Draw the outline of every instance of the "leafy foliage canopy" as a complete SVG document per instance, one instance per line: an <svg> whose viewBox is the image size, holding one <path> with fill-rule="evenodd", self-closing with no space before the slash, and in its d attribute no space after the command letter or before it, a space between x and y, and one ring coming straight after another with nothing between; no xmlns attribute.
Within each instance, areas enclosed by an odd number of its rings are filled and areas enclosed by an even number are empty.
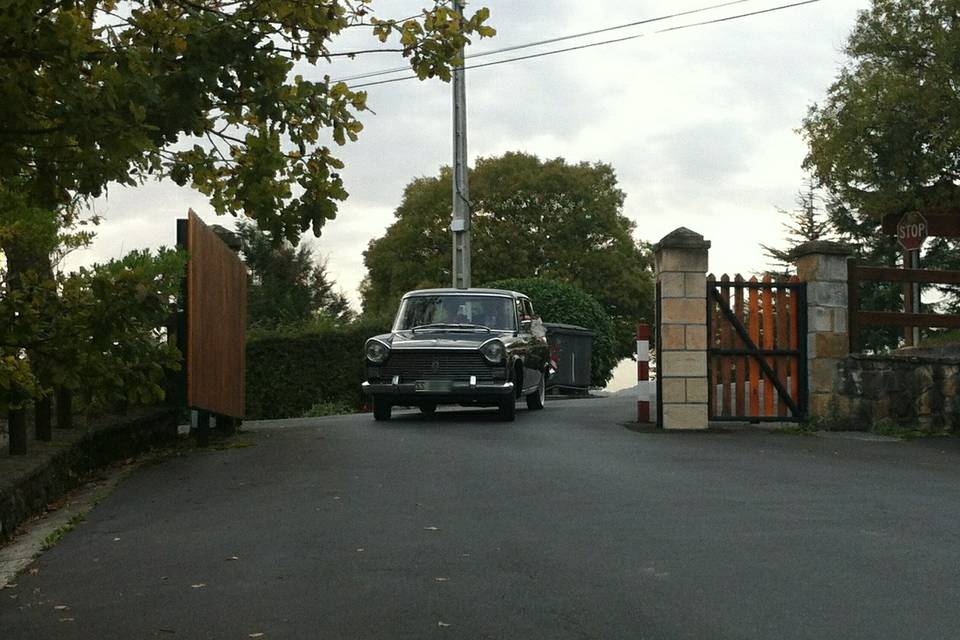
<svg viewBox="0 0 960 640"><path fill-rule="evenodd" d="M591 357L591 386L601 388L608 382L618 361L616 325L598 301L578 287L570 284L543 278L516 278L493 281L483 286L518 291L530 297L536 311L546 323L557 323L581 326L594 332Z"/></svg>

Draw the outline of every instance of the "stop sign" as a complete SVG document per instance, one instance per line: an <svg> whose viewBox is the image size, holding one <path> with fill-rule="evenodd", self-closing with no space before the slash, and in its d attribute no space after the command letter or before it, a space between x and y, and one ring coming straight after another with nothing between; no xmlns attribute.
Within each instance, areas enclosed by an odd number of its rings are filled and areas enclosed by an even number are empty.
<svg viewBox="0 0 960 640"><path fill-rule="evenodd" d="M897 240L905 250L919 250L928 234L928 225L926 219L918 212L905 213L897 225Z"/></svg>

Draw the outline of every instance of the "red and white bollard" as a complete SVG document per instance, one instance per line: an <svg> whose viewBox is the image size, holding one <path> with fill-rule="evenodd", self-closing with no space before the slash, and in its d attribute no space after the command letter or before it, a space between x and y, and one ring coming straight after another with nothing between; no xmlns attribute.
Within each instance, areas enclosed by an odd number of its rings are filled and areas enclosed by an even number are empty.
<svg viewBox="0 0 960 640"><path fill-rule="evenodd" d="M651 335L651 327L646 324L638 324L636 334L636 356L638 368L638 384L637 417L638 423L650 423L650 397L649 374L649 343Z"/></svg>

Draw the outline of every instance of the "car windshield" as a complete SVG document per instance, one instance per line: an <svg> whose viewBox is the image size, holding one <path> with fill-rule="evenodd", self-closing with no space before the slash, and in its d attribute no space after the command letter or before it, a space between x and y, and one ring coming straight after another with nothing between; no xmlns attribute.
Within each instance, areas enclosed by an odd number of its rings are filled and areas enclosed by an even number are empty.
<svg viewBox="0 0 960 640"><path fill-rule="evenodd" d="M395 331L408 330L435 325L439 328L451 325L468 328L472 326L500 330L514 330L514 307L512 298L500 296L480 295L452 294L448 295L434 295L412 296L403 301L394 326Z"/></svg>

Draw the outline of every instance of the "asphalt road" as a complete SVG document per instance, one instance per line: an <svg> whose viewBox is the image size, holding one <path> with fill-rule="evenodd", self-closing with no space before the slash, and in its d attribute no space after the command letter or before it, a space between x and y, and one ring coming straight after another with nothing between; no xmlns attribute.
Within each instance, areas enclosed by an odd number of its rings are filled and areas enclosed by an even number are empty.
<svg viewBox="0 0 960 640"><path fill-rule="evenodd" d="M960 636L960 454L955 441L877 442L752 432L693 434L629 432L623 425L633 413L631 400L552 401L543 412L520 411L514 424L499 423L491 412L443 411L428 419L410 413L383 425L361 415L263 426L245 436L251 447L191 453L137 470L11 588L0 592L0 639L272 638L321 639L410 638L571 638L946 639Z"/></svg>

